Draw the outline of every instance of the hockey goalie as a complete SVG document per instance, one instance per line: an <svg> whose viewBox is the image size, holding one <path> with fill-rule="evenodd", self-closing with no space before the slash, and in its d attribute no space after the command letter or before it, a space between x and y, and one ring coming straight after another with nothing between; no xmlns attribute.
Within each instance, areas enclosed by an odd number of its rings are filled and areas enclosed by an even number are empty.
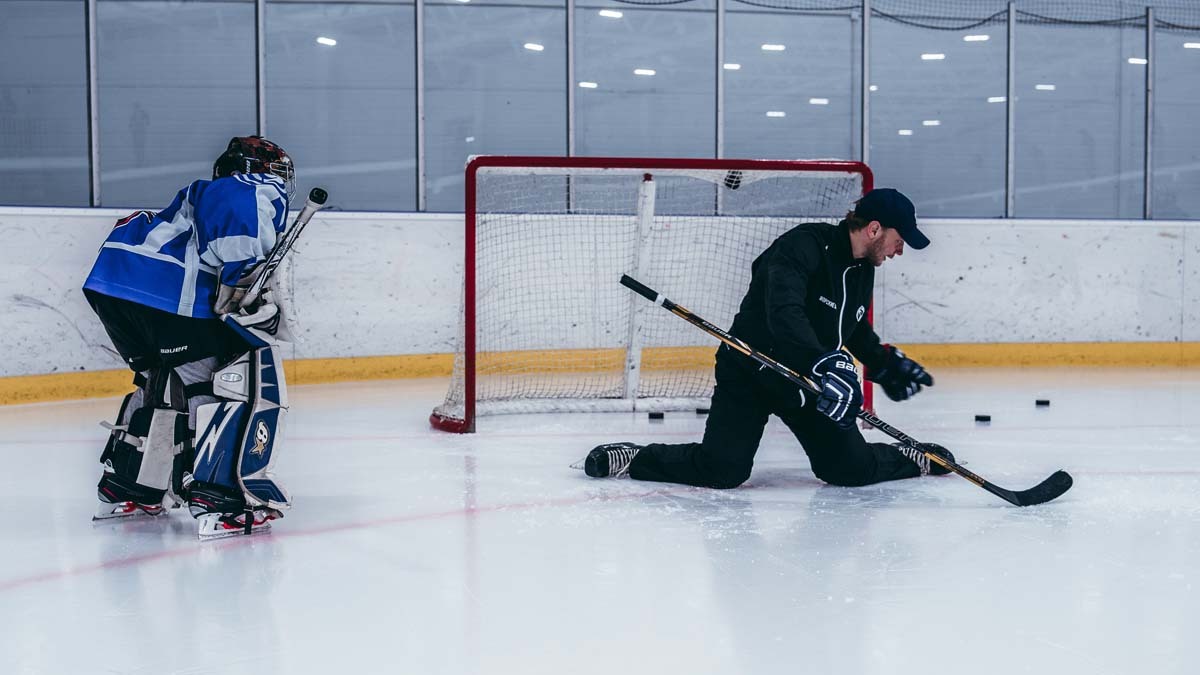
<svg viewBox="0 0 1200 675"><path fill-rule="evenodd" d="M279 342L285 338L281 313L265 280L269 260L283 237L295 183L291 158L277 145L259 136L233 138L213 166L212 180L196 180L179 191L169 206L157 213L138 211L118 221L104 242L82 290L118 352L135 375L136 390L124 398L100 459L104 470L98 485L99 506L94 521L162 514L187 503L201 540L264 530L290 505L290 497L271 473L283 417L288 405Z"/></svg>

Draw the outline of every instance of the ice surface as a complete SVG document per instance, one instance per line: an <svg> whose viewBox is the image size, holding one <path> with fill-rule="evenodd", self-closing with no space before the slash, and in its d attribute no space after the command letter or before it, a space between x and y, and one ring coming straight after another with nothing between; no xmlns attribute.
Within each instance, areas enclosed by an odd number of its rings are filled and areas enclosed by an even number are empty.
<svg viewBox="0 0 1200 675"><path fill-rule="evenodd" d="M881 400L879 416L918 439L943 443L974 471L1008 489L1026 489L1062 467L1075 476L1075 488L1052 504L1015 508L954 475L857 488L822 486L786 429L771 423L749 484L729 492L622 480L594 480L566 467L605 440L682 441L699 439L705 418L676 412L654 423L643 414L536 415L483 418L476 435L456 436L430 430L426 418L445 390L445 380L293 387L286 446L276 468L297 504L270 534L198 543L192 519L179 510L160 520L91 524L104 430L95 424L116 412L117 399L1 408L0 672L7 673L689 673L1192 673L1200 656L1200 430L1192 409L1200 399L1200 371L939 370L937 387L902 405ZM991 425L975 425L975 413L991 413Z"/></svg>

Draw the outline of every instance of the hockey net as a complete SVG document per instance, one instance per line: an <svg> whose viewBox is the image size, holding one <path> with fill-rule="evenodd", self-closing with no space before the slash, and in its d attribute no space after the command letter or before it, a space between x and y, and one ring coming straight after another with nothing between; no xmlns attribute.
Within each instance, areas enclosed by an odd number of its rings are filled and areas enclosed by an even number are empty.
<svg viewBox="0 0 1200 675"><path fill-rule="evenodd" d="M752 261L776 238L801 222L838 222L872 183L871 171L862 163L839 161L712 160L510 157L474 157L466 169L465 256L462 315L451 385L445 401L432 412L432 426L454 432L474 431L476 416L505 413L692 410L707 407L713 390L714 339L620 286L620 275L627 273L718 326L729 327L749 284Z"/></svg>

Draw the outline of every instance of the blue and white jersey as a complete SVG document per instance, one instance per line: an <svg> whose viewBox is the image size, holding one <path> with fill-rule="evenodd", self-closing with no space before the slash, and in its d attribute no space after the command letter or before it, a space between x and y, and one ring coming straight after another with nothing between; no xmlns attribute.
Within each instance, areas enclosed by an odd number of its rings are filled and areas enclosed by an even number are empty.
<svg viewBox="0 0 1200 675"><path fill-rule="evenodd" d="M180 315L198 318L213 318L218 284L233 285L252 266L264 260L285 228L288 203L283 180L271 174L235 175L210 181L198 180L178 192L172 204L156 215L146 211L137 212L117 222L103 245L83 288Z"/></svg>

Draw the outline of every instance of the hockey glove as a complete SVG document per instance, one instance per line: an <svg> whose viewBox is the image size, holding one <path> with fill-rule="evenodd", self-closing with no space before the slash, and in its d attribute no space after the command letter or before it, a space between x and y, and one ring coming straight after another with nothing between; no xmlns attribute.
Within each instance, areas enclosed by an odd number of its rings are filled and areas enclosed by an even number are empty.
<svg viewBox="0 0 1200 675"><path fill-rule="evenodd" d="M819 357L812 367L812 373L819 378L818 385L821 390L816 403L817 411L833 420L838 426L844 429L852 428L863 403L863 395L855 365L848 355L839 350L828 353Z"/></svg>
<svg viewBox="0 0 1200 675"><path fill-rule="evenodd" d="M903 401L920 391L923 386L933 386L934 380L921 365L905 356L901 350L885 343L884 348L888 355L883 368L876 372L868 372L867 379L877 383L882 387L889 398L894 401Z"/></svg>

